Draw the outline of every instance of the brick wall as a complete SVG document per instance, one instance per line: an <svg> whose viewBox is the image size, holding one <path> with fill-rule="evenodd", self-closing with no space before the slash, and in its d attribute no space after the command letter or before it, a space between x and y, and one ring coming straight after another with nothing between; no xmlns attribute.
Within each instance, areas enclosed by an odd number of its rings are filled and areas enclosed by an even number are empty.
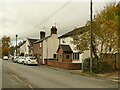
<svg viewBox="0 0 120 90"><path fill-rule="evenodd" d="M80 70L82 68L82 64L80 63L72 63L64 62L60 62L52 60L45 60L47 65L53 67L61 68L65 69L74 70Z"/></svg>
<svg viewBox="0 0 120 90"><path fill-rule="evenodd" d="M120 69L120 54L103 54L103 61L105 61L106 62L114 68Z"/></svg>
<svg viewBox="0 0 120 90"><path fill-rule="evenodd" d="M68 60L66 60L66 53L64 52L63 51L61 47L60 48L57 53L58 57L58 62L67 62L72 63L72 53L70 53L70 59ZM62 54L62 59L60 59L60 54Z"/></svg>
<svg viewBox="0 0 120 90"><path fill-rule="evenodd" d="M40 60L40 56L42 59L43 54L42 43L40 48L40 43L37 43L33 45L33 55L37 57L39 63L42 64L43 63L41 58Z"/></svg>

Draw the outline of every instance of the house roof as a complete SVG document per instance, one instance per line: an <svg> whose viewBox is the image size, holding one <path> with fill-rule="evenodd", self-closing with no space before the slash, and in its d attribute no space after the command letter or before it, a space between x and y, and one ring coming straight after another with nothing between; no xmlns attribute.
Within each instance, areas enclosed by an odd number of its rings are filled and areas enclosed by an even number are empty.
<svg viewBox="0 0 120 90"><path fill-rule="evenodd" d="M28 38L29 41L31 46L33 46L34 42L35 42L39 39L32 39Z"/></svg>
<svg viewBox="0 0 120 90"><path fill-rule="evenodd" d="M45 37L34 42L34 44L41 42L49 38L51 36L46 36L48 37Z"/></svg>
<svg viewBox="0 0 120 90"><path fill-rule="evenodd" d="M62 38L71 36L76 35L79 33L81 33L82 35L82 33L87 31L88 29L89 31L89 27L87 26L82 26L84 27L77 28L71 31L60 36L57 38Z"/></svg>
<svg viewBox="0 0 120 90"><path fill-rule="evenodd" d="M24 41L18 45L17 48L19 48L25 43L27 42L25 41Z"/></svg>
<svg viewBox="0 0 120 90"><path fill-rule="evenodd" d="M68 45L59 45L57 52L58 52L59 48L61 47L64 53L65 52L73 52L70 46Z"/></svg>

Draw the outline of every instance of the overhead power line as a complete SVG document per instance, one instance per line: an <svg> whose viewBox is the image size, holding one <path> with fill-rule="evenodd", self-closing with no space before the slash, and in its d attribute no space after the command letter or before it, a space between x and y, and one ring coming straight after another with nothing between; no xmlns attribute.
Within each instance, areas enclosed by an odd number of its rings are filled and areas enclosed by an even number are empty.
<svg viewBox="0 0 120 90"><path fill-rule="evenodd" d="M40 25L48 21L49 20L62 10L69 4L70 4L72 0L71 0L65 4L55 12L48 17L41 21L37 24L35 25L30 29L26 30L26 32L30 31L31 30L35 30L35 28L39 28ZM25 33L25 32L24 31L24 33Z"/></svg>

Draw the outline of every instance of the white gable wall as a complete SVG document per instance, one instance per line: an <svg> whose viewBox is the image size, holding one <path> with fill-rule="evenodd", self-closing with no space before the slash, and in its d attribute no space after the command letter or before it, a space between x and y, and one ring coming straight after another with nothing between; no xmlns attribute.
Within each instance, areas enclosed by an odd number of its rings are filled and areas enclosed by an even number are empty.
<svg viewBox="0 0 120 90"><path fill-rule="evenodd" d="M20 47L20 54L23 53L25 53L25 49L26 45L25 43L21 46Z"/></svg>
<svg viewBox="0 0 120 90"><path fill-rule="evenodd" d="M53 35L49 38L48 39L48 58L53 58L53 54L58 54L56 52L58 48L59 44L59 40L58 39L57 34L51 34Z"/></svg>
<svg viewBox="0 0 120 90"><path fill-rule="evenodd" d="M45 58L50 59L48 58L53 58L53 54L58 54L56 52L58 48L59 44L59 40L58 39L57 34L52 34L52 36L47 39L43 41L43 63L44 65L44 60Z"/></svg>
<svg viewBox="0 0 120 90"><path fill-rule="evenodd" d="M59 43L65 45L70 45L70 46L74 53L77 52L79 52L79 50L75 50L75 46L77 46L70 42L74 40L73 39L72 37L64 37L66 38L61 38L59 39ZM90 57L90 52L91 51L88 50L84 51L84 53L80 54L79 55L79 60L74 60L71 62L76 63L82 63L82 60L88 57Z"/></svg>
<svg viewBox="0 0 120 90"><path fill-rule="evenodd" d="M29 47L28 49L29 42L27 38L25 45L25 54L27 54L28 56L29 52Z"/></svg>

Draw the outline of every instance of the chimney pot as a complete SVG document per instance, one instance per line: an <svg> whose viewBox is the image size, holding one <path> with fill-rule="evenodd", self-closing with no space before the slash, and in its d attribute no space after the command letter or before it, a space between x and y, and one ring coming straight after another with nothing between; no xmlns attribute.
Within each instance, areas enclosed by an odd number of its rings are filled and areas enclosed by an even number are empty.
<svg viewBox="0 0 120 90"><path fill-rule="evenodd" d="M45 32L44 31L40 31L40 39L44 38L45 36Z"/></svg>
<svg viewBox="0 0 120 90"><path fill-rule="evenodd" d="M56 26L52 26L51 31L51 36L53 34L57 34L57 30Z"/></svg>

